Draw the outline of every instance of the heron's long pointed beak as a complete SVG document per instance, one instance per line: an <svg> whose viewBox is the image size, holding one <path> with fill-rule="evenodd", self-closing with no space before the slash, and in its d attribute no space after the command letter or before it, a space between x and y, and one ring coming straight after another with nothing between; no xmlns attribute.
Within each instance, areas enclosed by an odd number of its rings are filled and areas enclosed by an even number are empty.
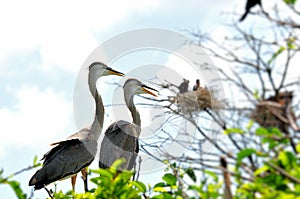
<svg viewBox="0 0 300 199"><path fill-rule="evenodd" d="M158 96L149 90L152 90L158 92L157 90L148 86L144 85L142 85L142 89L144 92L156 97Z"/></svg>
<svg viewBox="0 0 300 199"><path fill-rule="evenodd" d="M108 72L112 75L123 76L125 75L121 72L115 70L111 68L106 69L108 70Z"/></svg>

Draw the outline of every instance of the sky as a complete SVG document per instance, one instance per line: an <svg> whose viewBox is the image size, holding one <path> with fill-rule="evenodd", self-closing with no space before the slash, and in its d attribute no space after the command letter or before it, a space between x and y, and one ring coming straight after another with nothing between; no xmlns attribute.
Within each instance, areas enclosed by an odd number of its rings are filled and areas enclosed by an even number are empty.
<svg viewBox="0 0 300 199"><path fill-rule="evenodd" d="M0 1L0 23L1 27L0 36L0 114L1 128L0 151L0 168L4 168L4 177L32 164L35 154L40 158L50 149L49 144L62 139L79 130L74 120L73 99L74 89L77 76L83 64L89 55L100 45L111 38L124 32L142 28L164 28L185 34L189 31L200 30L221 38L227 33L223 25L228 13L235 13L237 19L244 10L244 1L221 1L189 0L184 2L177 0L142 0L80 1L45 1L31 0L23 1L14 0L10 1ZM27 185L35 170L30 170L12 178L20 182L23 190L30 196L32 188ZM14 194L7 185L0 185L1 198L16 198ZM174 65L179 65L176 58L169 56L159 64ZM47 196L44 190L34 192L34 198L43 198ZM69 180L65 180L59 187L64 187L65 192L71 188ZM127 62L138 63L133 60L136 56L124 56ZM110 80L105 77L104 81L120 81L116 78ZM112 102L104 98L104 104L108 105ZM129 72L129 68L122 67L122 72ZM111 91L108 89L103 91L105 93ZM82 187L79 186L78 191L82 191ZM79 177L78 184L82 184ZM97 163L91 166L97 167Z"/></svg>

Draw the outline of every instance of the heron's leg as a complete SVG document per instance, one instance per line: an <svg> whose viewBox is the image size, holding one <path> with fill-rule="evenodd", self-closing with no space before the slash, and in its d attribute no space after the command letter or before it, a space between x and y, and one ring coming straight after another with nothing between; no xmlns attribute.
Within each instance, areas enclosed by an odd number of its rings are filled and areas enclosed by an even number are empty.
<svg viewBox="0 0 300 199"><path fill-rule="evenodd" d="M136 162L134 162L134 166L133 171L132 181L136 180L135 179L136 171L136 164L137 166Z"/></svg>
<svg viewBox="0 0 300 199"><path fill-rule="evenodd" d="M86 167L81 170L82 176L82 178L84 182L84 186L85 192L88 192L88 186L87 171L87 167Z"/></svg>
<svg viewBox="0 0 300 199"><path fill-rule="evenodd" d="M75 194L75 186L76 182L77 174L71 177L71 179L72 189Z"/></svg>

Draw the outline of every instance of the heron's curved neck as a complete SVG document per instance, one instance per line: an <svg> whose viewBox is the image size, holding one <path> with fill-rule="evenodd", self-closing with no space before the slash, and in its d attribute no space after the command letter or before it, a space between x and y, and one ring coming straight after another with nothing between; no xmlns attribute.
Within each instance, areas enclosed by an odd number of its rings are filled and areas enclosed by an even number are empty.
<svg viewBox="0 0 300 199"><path fill-rule="evenodd" d="M140 115L136 108L133 100L134 96L135 95L128 95L131 96L126 99L126 94L125 96L125 100L126 104L130 111L133 119L133 123L140 129L141 123Z"/></svg>
<svg viewBox="0 0 300 199"><path fill-rule="evenodd" d="M90 72L89 75L89 80L88 80L90 91L95 101L96 109L95 113L95 117L91 127L91 131L94 135L96 140L98 139L101 133L103 127L104 115L104 109L103 102L101 96L98 92L96 86L97 78L94 77L92 72Z"/></svg>

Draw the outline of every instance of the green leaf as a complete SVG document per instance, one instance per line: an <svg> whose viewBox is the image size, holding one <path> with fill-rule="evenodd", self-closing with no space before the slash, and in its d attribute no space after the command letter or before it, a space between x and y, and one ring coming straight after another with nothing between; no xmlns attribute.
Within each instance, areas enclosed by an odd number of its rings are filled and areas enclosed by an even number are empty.
<svg viewBox="0 0 300 199"><path fill-rule="evenodd" d="M299 154L300 152L300 144L299 142L296 146L296 150Z"/></svg>
<svg viewBox="0 0 300 199"><path fill-rule="evenodd" d="M251 148L249 148L247 149L241 150L237 155L237 163L239 163L245 158L251 156L251 155L256 153L256 150Z"/></svg>
<svg viewBox="0 0 300 199"><path fill-rule="evenodd" d="M174 199L174 197L172 197L172 195L166 192L162 192L161 194L156 195L151 198L154 199Z"/></svg>
<svg viewBox="0 0 300 199"><path fill-rule="evenodd" d="M170 164L170 167L173 168L177 168L176 162L172 162L174 163Z"/></svg>
<svg viewBox="0 0 300 199"><path fill-rule="evenodd" d="M292 43L288 43L288 48L291 50L296 50L297 48L297 46L296 45Z"/></svg>
<svg viewBox="0 0 300 199"><path fill-rule="evenodd" d="M152 190L155 192L167 192L167 190L165 188L161 187L156 187Z"/></svg>
<svg viewBox="0 0 300 199"><path fill-rule="evenodd" d="M38 157L36 156L34 156L33 165L36 165L37 163Z"/></svg>
<svg viewBox="0 0 300 199"><path fill-rule="evenodd" d="M255 88L254 94L254 98L257 100L259 100L260 96L259 98L259 91L256 89Z"/></svg>
<svg viewBox="0 0 300 199"><path fill-rule="evenodd" d="M244 134L245 133L242 129L238 128L226 128L228 129L224 130L224 134L227 134L225 135L233 133Z"/></svg>
<svg viewBox="0 0 300 199"><path fill-rule="evenodd" d="M254 174L255 175L257 176L260 175L260 174L265 172L269 170L269 166L265 165L255 171Z"/></svg>
<svg viewBox="0 0 300 199"><path fill-rule="evenodd" d="M251 129L254 123L254 121L252 120L250 120L246 127L248 131Z"/></svg>
<svg viewBox="0 0 300 199"><path fill-rule="evenodd" d="M278 146L279 143L273 139L271 138L263 138L262 140L262 144L268 143L268 147L269 149L273 149L274 147Z"/></svg>
<svg viewBox="0 0 300 199"><path fill-rule="evenodd" d="M131 182L137 189L138 187L138 190L144 193L147 191L146 185L143 183L139 181L133 181Z"/></svg>
<svg viewBox="0 0 300 199"><path fill-rule="evenodd" d="M273 55L269 61L267 63L269 66L272 62L273 61L285 50L287 49L283 46L281 46Z"/></svg>
<svg viewBox="0 0 300 199"><path fill-rule="evenodd" d="M286 4L292 5L296 5L295 4L297 0L283 0Z"/></svg>
<svg viewBox="0 0 300 199"><path fill-rule="evenodd" d="M154 188L157 187L165 187L167 185L163 182L160 182L156 184L155 183Z"/></svg>
<svg viewBox="0 0 300 199"><path fill-rule="evenodd" d="M188 190L194 190L198 192L201 192L201 188L195 185L189 185L188 188Z"/></svg>
<svg viewBox="0 0 300 199"><path fill-rule="evenodd" d="M99 177L94 177L96 178L91 178L90 181L99 186L101 182L101 178Z"/></svg>
<svg viewBox="0 0 300 199"><path fill-rule="evenodd" d="M285 152L281 152L278 157L278 158L281 162L284 167L288 167L287 166L291 167L293 164L294 163L296 162L296 158L295 157L293 153L292 155L292 153L288 151L283 151Z"/></svg>
<svg viewBox="0 0 300 199"><path fill-rule="evenodd" d="M195 183L197 179L196 180L196 176L194 171L190 166L189 168L185 170L186 173Z"/></svg>
<svg viewBox="0 0 300 199"><path fill-rule="evenodd" d="M113 174L107 170L103 169L99 169L97 170L91 170L91 172L99 174L102 176L104 176L112 180L113 178Z"/></svg>
<svg viewBox="0 0 300 199"><path fill-rule="evenodd" d="M171 185L171 186L176 184L177 180L177 179L173 174L169 173L165 174L162 178L167 184Z"/></svg>
<svg viewBox="0 0 300 199"><path fill-rule="evenodd" d="M1 169L0 172L0 184L3 183L5 182L3 182L4 178L2 175L3 173L3 169Z"/></svg>
<svg viewBox="0 0 300 199"><path fill-rule="evenodd" d="M19 199L26 199L26 193L25 195L20 187L20 183L16 181L8 181L8 183L14 191L18 198Z"/></svg>
<svg viewBox="0 0 300 199"><path fill-rule="evenodd" d="M297 41L297 37L290 37L289 39L288 37L287 45L288 49L292 50L296 50L297 49L297 45L295 45L296 41Z"/></svg>
<svg viewBox="0 0 300 199"><path fill-rule="evenodd" d="M279 136L281 137L282 135L281 131L277 128L272 128L274 127L268 129L270 133L270 134L274 135Z"/></svg>
<svg viewBox="0 0 300 199"><path fill-rule="evenodd" d="M261 127L257 129L255 133L257 134L255 135L264 136L269 136L269 131L265 128Z"/></svg>
<svg viewBox="0 0 300 199"><path fill-rule="evenodd" d="M110 169L117 170L121 167L120 166L126 162L125 158L121 158L117 160L111 165Z"/></svg>
<svg viewBox="0 0 300 199"><path fill-rule="evenodd" d="M38 156L35 156L33 162L33 167L38 167L42 165L41 163L38 163Z"/></svg>
<svg viewBox="0 0 300 199"><path fill-rule="evenodd" d="M164 164L169 164L169 160L166 159L164 160L163 161Z"/></svg>

